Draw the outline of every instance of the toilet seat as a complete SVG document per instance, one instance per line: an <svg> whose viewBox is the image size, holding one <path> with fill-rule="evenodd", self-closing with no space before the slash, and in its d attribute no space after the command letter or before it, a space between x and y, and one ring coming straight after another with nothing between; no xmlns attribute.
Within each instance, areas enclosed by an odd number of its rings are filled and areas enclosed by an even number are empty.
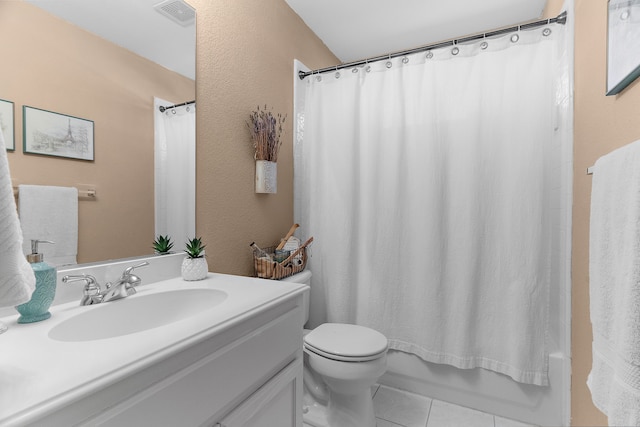
<svg viewBox="0 0 640 427"><path fill-rule="evenodd" d="M363 326L347 324L326 323L319 326L304 336L304 348L320 356L339 361L350 362L361 362L373 360L383 357L387 350L388 344L386 337L382 334L372 329Z"/></svg>
<svg viewBox="0 0 640 427"><path fill-rule="evenodd" d="M341 362L365 362L375 360L383 356L386 352L386 351L373 355L367 356L363 356L347 357L321 351L305 344L304 347L304 351L309 352L328 359Z"/></svg>

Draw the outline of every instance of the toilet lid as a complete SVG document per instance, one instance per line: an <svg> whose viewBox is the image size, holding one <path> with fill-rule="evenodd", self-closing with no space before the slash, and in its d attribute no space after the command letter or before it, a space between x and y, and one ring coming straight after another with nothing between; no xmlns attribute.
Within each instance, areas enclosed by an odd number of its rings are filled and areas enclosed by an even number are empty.
<svg viewBox="0 0 640 427"><path fill-rule="evenodd" d="M341 360L355 359L360 360L371 360L376 358L387 350L388 344L386 337L382 334L372 329L357 325L330 323L326 323L319 326L304 336L304 344L310 350L318 354L331 358L337 358Z"/></svg>

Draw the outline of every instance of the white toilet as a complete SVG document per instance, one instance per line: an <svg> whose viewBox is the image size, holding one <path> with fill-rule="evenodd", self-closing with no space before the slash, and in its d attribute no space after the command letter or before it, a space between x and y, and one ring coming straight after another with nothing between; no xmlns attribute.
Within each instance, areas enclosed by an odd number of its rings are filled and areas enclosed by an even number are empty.
<svg viewBox="0 0 640 427"><path fill-rule="evenodd" d="M372 329L357 325L330 323L325 323L312 330L304 330L304 401L303 416L305 424L315 427L375 427L376 423L374 414L370 389L386 370L386 358L388 343L384 335ZM307 270L283 280L310 285L311 272ZM306 323L309 313L309 299L306 297L304 305Z"/></svg>

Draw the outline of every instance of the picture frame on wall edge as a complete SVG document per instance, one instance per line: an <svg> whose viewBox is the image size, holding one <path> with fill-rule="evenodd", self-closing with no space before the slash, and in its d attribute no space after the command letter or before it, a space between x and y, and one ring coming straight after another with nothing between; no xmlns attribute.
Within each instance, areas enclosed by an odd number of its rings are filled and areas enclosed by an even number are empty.
<svg viewBox="0 0 640 427"><path fill-rule="evenodd" d="M95 160L94 153L94 122L90 120L23 105L23 147L24 153L52 156L91 161Z"/></svg>

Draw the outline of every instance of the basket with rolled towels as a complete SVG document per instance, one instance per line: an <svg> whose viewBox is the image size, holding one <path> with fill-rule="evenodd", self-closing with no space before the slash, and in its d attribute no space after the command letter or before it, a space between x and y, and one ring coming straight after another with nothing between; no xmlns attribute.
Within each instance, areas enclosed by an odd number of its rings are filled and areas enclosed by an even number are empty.
<svg viewBox="0 0 640 427"><path fill-rule="evenodd" d="M302 244L293 234L298 226L298 224L294 224L278 246L272 246L265 248L260 248L254 241L249 245L252 250L254 265L254 270L257 277L278 280L298 273L304 270L307 262L307 246L314 241L312 236Z"/></svg>

